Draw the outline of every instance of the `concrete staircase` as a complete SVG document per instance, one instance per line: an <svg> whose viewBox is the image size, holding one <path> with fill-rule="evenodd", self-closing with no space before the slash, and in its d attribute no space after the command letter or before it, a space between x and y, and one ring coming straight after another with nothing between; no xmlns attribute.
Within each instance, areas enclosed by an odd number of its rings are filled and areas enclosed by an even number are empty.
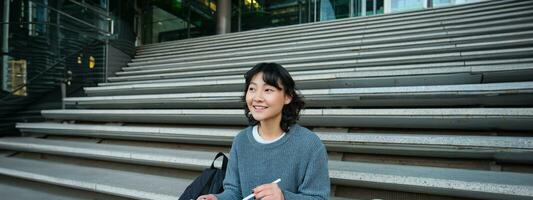
<svg viewBox="0 0 533 200"><path fill-rule="evenodd" d="M42 123L18 123L17 127L26 137L0 137L1 156L0 161L0 190L14 199L26 199L16 191L30 191L27 195L42 196L47 199L78 199L91 198L114 199L177 199L183 190L211 161L218 151L228 152L233 138L246 124L242 109L243 73L259 61L280 62L290 71L309 106L303 111L300 123L316 132L328 149L333 199L420 199L441 200L464 199L533 199L533 94L533 1L499 0L444 8L258 30L141 46L131 63L108 82L85 89L87 97L66 98L67 110L42 110L47 121Z"/></svg>

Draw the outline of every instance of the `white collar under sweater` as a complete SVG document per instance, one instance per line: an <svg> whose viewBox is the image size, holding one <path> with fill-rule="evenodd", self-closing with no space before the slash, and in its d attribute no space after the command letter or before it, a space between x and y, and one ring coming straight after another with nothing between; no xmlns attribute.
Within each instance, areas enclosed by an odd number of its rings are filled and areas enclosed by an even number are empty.
<svg viewBox="0 0 533 200"><path fill-rule="evenodd" d="M277 138L273 140L266 140L262 138L259 134L258 127L258 125L255 125L253 128L253 136L254 138L258 143L267 144L273 143L279 140L285 136L285 132L284 132Z"/></svg>

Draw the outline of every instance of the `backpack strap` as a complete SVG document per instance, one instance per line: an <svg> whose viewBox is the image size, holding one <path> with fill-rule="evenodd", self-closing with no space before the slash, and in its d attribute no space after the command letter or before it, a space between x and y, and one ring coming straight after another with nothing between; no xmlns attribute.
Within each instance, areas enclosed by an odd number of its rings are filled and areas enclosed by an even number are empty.
<svg viewBox="0 0 533 200"><path fill-rule="evenodd" d="M225 155L224 153L220 152L215 156L215 158L212 163L211 165L211 169L215 169L214 164L214 163L218 158L222 156L223 157L222 170L225 171L227 167L228 159Z"/></svg>

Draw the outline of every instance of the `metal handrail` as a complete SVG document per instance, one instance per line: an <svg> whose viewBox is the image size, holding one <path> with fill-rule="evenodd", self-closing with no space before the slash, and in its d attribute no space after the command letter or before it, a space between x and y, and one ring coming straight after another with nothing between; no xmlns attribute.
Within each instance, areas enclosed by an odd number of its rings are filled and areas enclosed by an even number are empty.
<svg viewBox="0 0 533 200"><path fill-rule="evenodd" d="M35 24L48 25L60 28L61 29L81 34L85 34L91 31L82 31L71 29L62 25L59 25L55 23L45 22L6 22L0 22L0 24L14 24L18 25ZM91 36L89 37L97 39L96 38L98 37ZM104 35L102 36L109 37L109 35L108 35Z"/></svg>

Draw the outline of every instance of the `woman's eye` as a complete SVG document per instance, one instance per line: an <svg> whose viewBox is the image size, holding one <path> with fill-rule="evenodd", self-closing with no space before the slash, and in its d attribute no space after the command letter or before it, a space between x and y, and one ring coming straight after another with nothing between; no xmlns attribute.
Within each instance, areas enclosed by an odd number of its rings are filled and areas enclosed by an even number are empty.
<svg viewBox="0 0 533 200"><path fill-rule="evenodd" d="M248 91L255 91L255 88L249 88Z"/></svg>
<svg viewBox="0 0 533 200"><path fill-rule="evenodd" d="M269 92L273 92L275 90L271 89L267 89L264 91Z"/></svg>

